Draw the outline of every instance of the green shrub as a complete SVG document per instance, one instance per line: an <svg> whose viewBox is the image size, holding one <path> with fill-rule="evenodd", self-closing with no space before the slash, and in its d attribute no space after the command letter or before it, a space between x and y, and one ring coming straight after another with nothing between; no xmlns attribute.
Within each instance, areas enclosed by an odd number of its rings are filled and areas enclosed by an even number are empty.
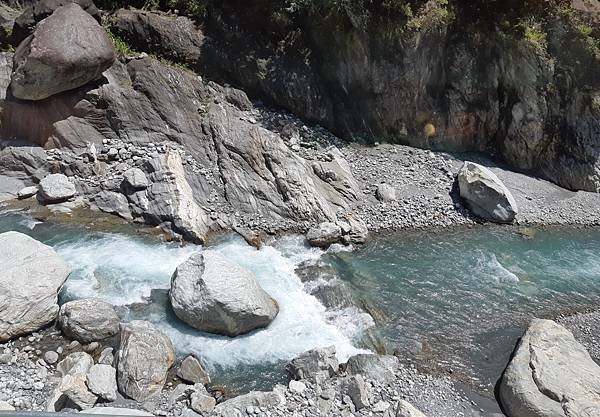
<svg viewBox="0 0 600 417"><path fill-rule="evenodd" d="M113 33L112 33L110 29L106 28L107 33L109 37L118 56L122 58L125 57L135 55L138 53L132 49L127 42L126 42L121 38Z"/></svg>

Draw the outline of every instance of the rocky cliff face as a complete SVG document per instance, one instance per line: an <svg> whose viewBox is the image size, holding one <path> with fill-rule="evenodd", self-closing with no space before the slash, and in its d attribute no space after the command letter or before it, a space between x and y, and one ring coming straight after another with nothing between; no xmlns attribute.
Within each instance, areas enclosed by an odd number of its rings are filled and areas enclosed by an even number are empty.
<svg viewBox="0 0 600 417"><path fill-rule="evenodd" d="M435 149L488 152L501 158L516 168L533 172L568 188L596 191L600 185L598 144L600 137L600 62L597 49L585 34L585 30L599 31L598 8L586 3L586 11L553 12L541 17L539 26L515 30L516 22L502 21L504 15L475 16L472 7L479 2L454 2L454 19L435 11L443 2L429 1L413 19L421 19L412 27L401 19L364 25L350 9L342 15L312 15L308 13L279 13L267 8L258 15L272 23L258 25L257 7L226 3L214 9L205 26L205 57L200 64L210 73L233 80L250 91L347 136L375 141L386 140ZM574 14L587 23L572 23Z"/></svg>

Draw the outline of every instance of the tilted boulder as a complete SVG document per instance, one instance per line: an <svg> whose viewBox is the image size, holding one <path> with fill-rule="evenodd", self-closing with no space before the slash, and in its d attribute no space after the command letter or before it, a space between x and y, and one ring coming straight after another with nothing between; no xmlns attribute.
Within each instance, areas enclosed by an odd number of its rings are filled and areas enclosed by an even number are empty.
<svg viewBox="0 0 600 417"><path fill-rule="evenodd" d="M578 342L568 330L553 321L534 319L518 345L511 361L505 371L500 383L499 398L506 414L510 417L584 417L600 415L600 367L592 359L584 347Z"/></svg>
<svg viewBox="0 0 600 417"><path fill-rule="evenodd" d="M112 305L102 301L93 299L87 299L68 302L61 306L58 321L63 333L68 337L83 343L88 343L103 340L116 335L119 331L120 318Z"/></svg>
<svg viewBox="0 0 600 417"><path fill-rule="evenodd" d="M336 355L336 351L334 346L324 348L311 350L303 353L289 363L285 368L291 376L298 380L305 379L319 383L324 381L335 375L338 371L339 365Z"/></svg>
<svg viewBox="0 0 600 417"><path fill-rule="evenodd" d="M205 370L200 361L196 356L192 354L187 356L181 363L177 372L177 376L186 382L195 384L197 383L206 384L210 383L210 377L207 371Z"/></svg>
<svg viewBox="0 0 600 417"><path fill-rule="evenodd" d="M51 248L26 235L16 232L7 232L0 234L0 263L2 270L0 277L0 342L38 330L56 319L59 309L57 302L59 290L65 282L70 272L70 268L64 260Z"/></svg>
<svg viewBox="0 0 600 417"><path fill-rule="evenodd" d="M114 63L116 56L112 44L105 31L96 21L77 4L70 3L56 9L53 14L39 23L33 34L22 42L15 52L13 72L11 80L11 90L14 97L25 100L41 100L62 92L77 88L97 79Z"/></svg>
<svg viewBox="0 0 600 417"><path fill-rule="evenodd" d="M205 251L192 256L179 266L172 277L170 297L174 312L182 321L199 330L234 337L269 325L279 312L278 303L261 288L253 274L214 251Z"/></svg>
<svg viewBox="0 0 600 417"><path fill-rule="evenodd" d="M490 221L500 223L512 223L518 212L517 205L515 200L511 193L502 182L492 171L485 167L475 163L466 161L458 174L458 181L461 198L465 201L468 208L477 216Z"/></svg>
<svg viewBox="0 0 600 417"><path fill-rule="evenodd" d="M76 3L96 20L100 23L101 19L100 12L92 0L35 0L33 4L25 9L16 19L12 28L11 42L16 46L32 34L38 22L39 22L51 15L57 8L69 3Z"/></svg>
<svg viewBox="0 0 600 417"><path fill-rule="evenodd" d="M157 395L161 392L166 381L168 373L175 362L175 352L171 340L151 323L146 321L134 321L121 324L120 344L117 359L117 381L120 392L130 398L142 402Z"/></svg>
<svg viewBox="0 0 600 417"><path fill-rule="evenodd" d="M342 237L342 228L334 222L324 222L308 230L306 238L310 245L316 247L326 248L341 241Z"/></svg>

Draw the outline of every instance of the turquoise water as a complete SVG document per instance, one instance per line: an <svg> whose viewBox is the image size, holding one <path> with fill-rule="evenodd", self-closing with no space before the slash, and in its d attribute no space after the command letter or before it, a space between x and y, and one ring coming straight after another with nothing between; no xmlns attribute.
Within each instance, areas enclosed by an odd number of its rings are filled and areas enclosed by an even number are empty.
<svg viewBox="0 0 600 417"><path fill-rule="evenodd" d="M445 372L449 370L491 390L506 364L518 338L532 317L553 317L558 313L600 306L600 229L551 229L534 231L533 238L525 238L513 228L475 227L461 230L400 233L377 238L361 250L326 255L322 260L334 267L340 277L352 284L356 295L377 315L377 330L384 340L388 351L396 351L404 357L419 360Z"/></svg>
<svg viewBox="0 0 600 417"><path fill-rule="evenodd" d="M285 379L283 364L300 353L311 348L336 345L341 360L364 349L397 352L401 358L444 373L452 371L455 376L490 393L508 360L517 340L532 317L553 317L559 312L588 309L600 306L600 229L550 229L537 231L527 240L513 228L478 227L440 231L423 231L376 236L368 245L351 252L326 253L306 247L300 237L283 238L258 251L236 238L226 238L210 246L253 272L263 287L279 302L282 311L269 328L235 339L205 334L185 326L175 318L169 308L166 295L174 268L202 247L162 242L155 237L142 235L133 227L125 226L117 233L100 232L69 223L37 222L25 213L0 213L0 232L18 230L53 246L74 269L61 294L61 301L89 297L104 299L116 305L124 317L147 319L157 323L173 340L180 354L196 352L204 359L218 382L236 391L267 387ZM350 283L357 301L375 317L375 326L356 310L330 313L313 297L307 294L295 270L303 261L324 262L326 272L334 274Z"/></svg>

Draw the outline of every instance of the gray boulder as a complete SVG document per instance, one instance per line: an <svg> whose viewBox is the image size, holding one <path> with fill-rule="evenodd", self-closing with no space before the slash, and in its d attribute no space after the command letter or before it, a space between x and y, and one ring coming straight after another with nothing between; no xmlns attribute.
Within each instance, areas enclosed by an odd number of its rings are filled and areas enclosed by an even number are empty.
<svg viewBox="0 0 600 417"><path fill-rule="evenodd" d="M68 200L76 195L76 189L73 183L63 174L51 174L42 179L39 185L39 190L37 194L38 200L43 204L54 204L64 202Z"/></svg>
<svg viewBox="0 0 600 417"><path fill-rule="evenodd" d="M217 405L214 410L214 413L219 416L226 417L241 417L246 415L246 412L249 407L271 407L271 408L283 405L287 402L282 392L275 390L266 392L258 391L253 391L247 394L233 398Z"/></svg>
<svg viewBox="0 0 600 417"><path fill-rule="evenodd" d="M87 385L90 391L102 399L113 402L117 400L117 393L116 370L112 366L106 365L98 364L92 366L87 373Z"/></svg>
<svg viewBox="0 0 600 417"><path fill-rule="evenodd" d="M458 181L461 198L464 200L468 208L476 215L486 220L498 223L512 223L518 212L517 205L515 200L511 193L502 182L492 171L485 167L475 163L466 161L458 174Z"/></svg>
<svg viewBox="0 0 600 417"><path fill-rule="evenodd" d="M38 186L30 186L22 189L18 191L17 195L18 199L26 199L32 197L37 194L38 190Z"/></svg>
<svg viewBox="0 0 600 417"><path fill-rule="evenodd" d="M411 404L406 401L401 399L398 403L396 410L396 417L428 417L417 409Z"/></svg>
<svg viewBox="0 0 600 417"><path fill-rule="evenodd" d="M323 222L309 230L306 235L306 238L310 245L316 247L326 248L341 241L342 237L342 228L334 222Z"/></svg>
<svg viewBox="0 0 600 417"><path fill-rule="evenodd" d="M499 392L499 399L508 417L587 417L600 415L600 367L592 359L584 347L578 342L568 330L553 321L534 319L518 345L511 361L505 371L500 383Z"/></svg>
<svg viewBox="0 0 600 417"><path fill-rule="evenodd" d="M385 382L392 382L395 378L395 372L398 368L399 364L399 359L395 356L389 355L359 354L349 358L346 365L346 372L350 375L361 375L368 379L370 379Z"/></svg>
<svg viewBox="0 0 600 417"><path fill-rule="evenodd" d="M77 88L99 78L114 62L116 57L112 44L105 31L96 20L75 3L69 3L58 8L48 17L39 23L32 35L23 41L15 52L13 73L11 80L11 90L14 97L25 100L41 100L62 92Z"/></svg>
<svg viewBox="0 0 600 417"><path fill-rule="evenodd" d="M206 384L210 383L210 378L208 372L204 368L201 363L199 359L193 355L188 355L182 362L177 372L177 376L186 382L191 383L197 383Z"/></svg>
<svg viewBox="0 0 600 417"><path fill-rule="evenodd" d="M190 405L191 409L198 413L202 414L206 414L212 412L216 405L216 399L209 394L203 384L195 384L194 389L190 396Z"/></svg>
<svg viewBox="0 0 600 417"><path fill-rule="evenodd" d="M286 366L286 370L294 379L301 380L303 379L320 383L328 379L336 374L339 367L339 363L336 356L336 351L334 346L324 348L316 349L305 352L293 360Z"/></svg>
<svg viewBox="0 0 600 417"><path fill-rule="evenodd" d="M62 377L69 375L86 375L89 370L94 364L93 358L87 353L83 352L76 352L69 355L64 359L57 364L57 370Z"/></svg>
<svg viewBox="0 0 600 417"><path fill-rule="evenodd" d="M123 194L111 191L104 190L94 196L94 202L101 211L111 214L115 214L125 219L132 220L132 215L129 207L129 203L127 199Z"/></svg>
<svg viewBox="0 0 600 417"><path fill-rule="evenodd" d="M196 329L208 332L226 335L232 337L247 333L253 330L268 326L278 314L278 304L260 286L253 274L214 251L205 251L191 257L177 268L172 278L170 296L174 312L180 319Z"/></svg>
<svg viewBox="0 0 600 417"><path fill-rule="evenodd" d="M130 398L142 402L159 394L163 388L169 371L175 362L175 352L171 340L151 323L144 321L134 321L121 324L120 343L117 359L117 381L120 392Z"/></svg>
<svg viewBox="0 0 600 417"><path fill-rule="evenodd" d="M94 364L93 359L89 354L82 352L76 352L71 354L61 361L57 366L57 371L61 374L62 378L58 386L56 387L46 403L46 411L53 412L60 411L64 408L73 408L79 410L92 407L97 402L97 396L88 390L87 381L87 374Z"/></svg>
<svg viewBox="0 0 600 417"><path fill-rule="evenodd" d="M132 168L124 172L123 187L127 190L137 191L141 190L146 189L149 185L148 179L146 175L141 169L137 168Z"/></svg>
<svg viewBox="0 0 600 417"><path fill-rule="evenodd" d="M88 343L103 340L116 335L119 331L119 327L120 319L112 305L102 301L93 299L87 299L73 301L66 303L61 307L58 320L61 329L66 336L82 343Z"/></svg>
<svg viewBox="0 0 600 417"><path fill-rule="evenodd" d="M59 309L57 302L58 293L70 273L70 269L64 260L57 255L53 249L23 234L15 232L0 233L0 263L2 270L0 277L0 342L38 330L56 319Z"/></svg>
<svg viewBox="0 0 600 417"><path fill-rule="evenodd" d="M376 193L376 197L378 201L384 202L388 202L397 200L396 189L389 185L384 183L377 186Z"/></svg>

